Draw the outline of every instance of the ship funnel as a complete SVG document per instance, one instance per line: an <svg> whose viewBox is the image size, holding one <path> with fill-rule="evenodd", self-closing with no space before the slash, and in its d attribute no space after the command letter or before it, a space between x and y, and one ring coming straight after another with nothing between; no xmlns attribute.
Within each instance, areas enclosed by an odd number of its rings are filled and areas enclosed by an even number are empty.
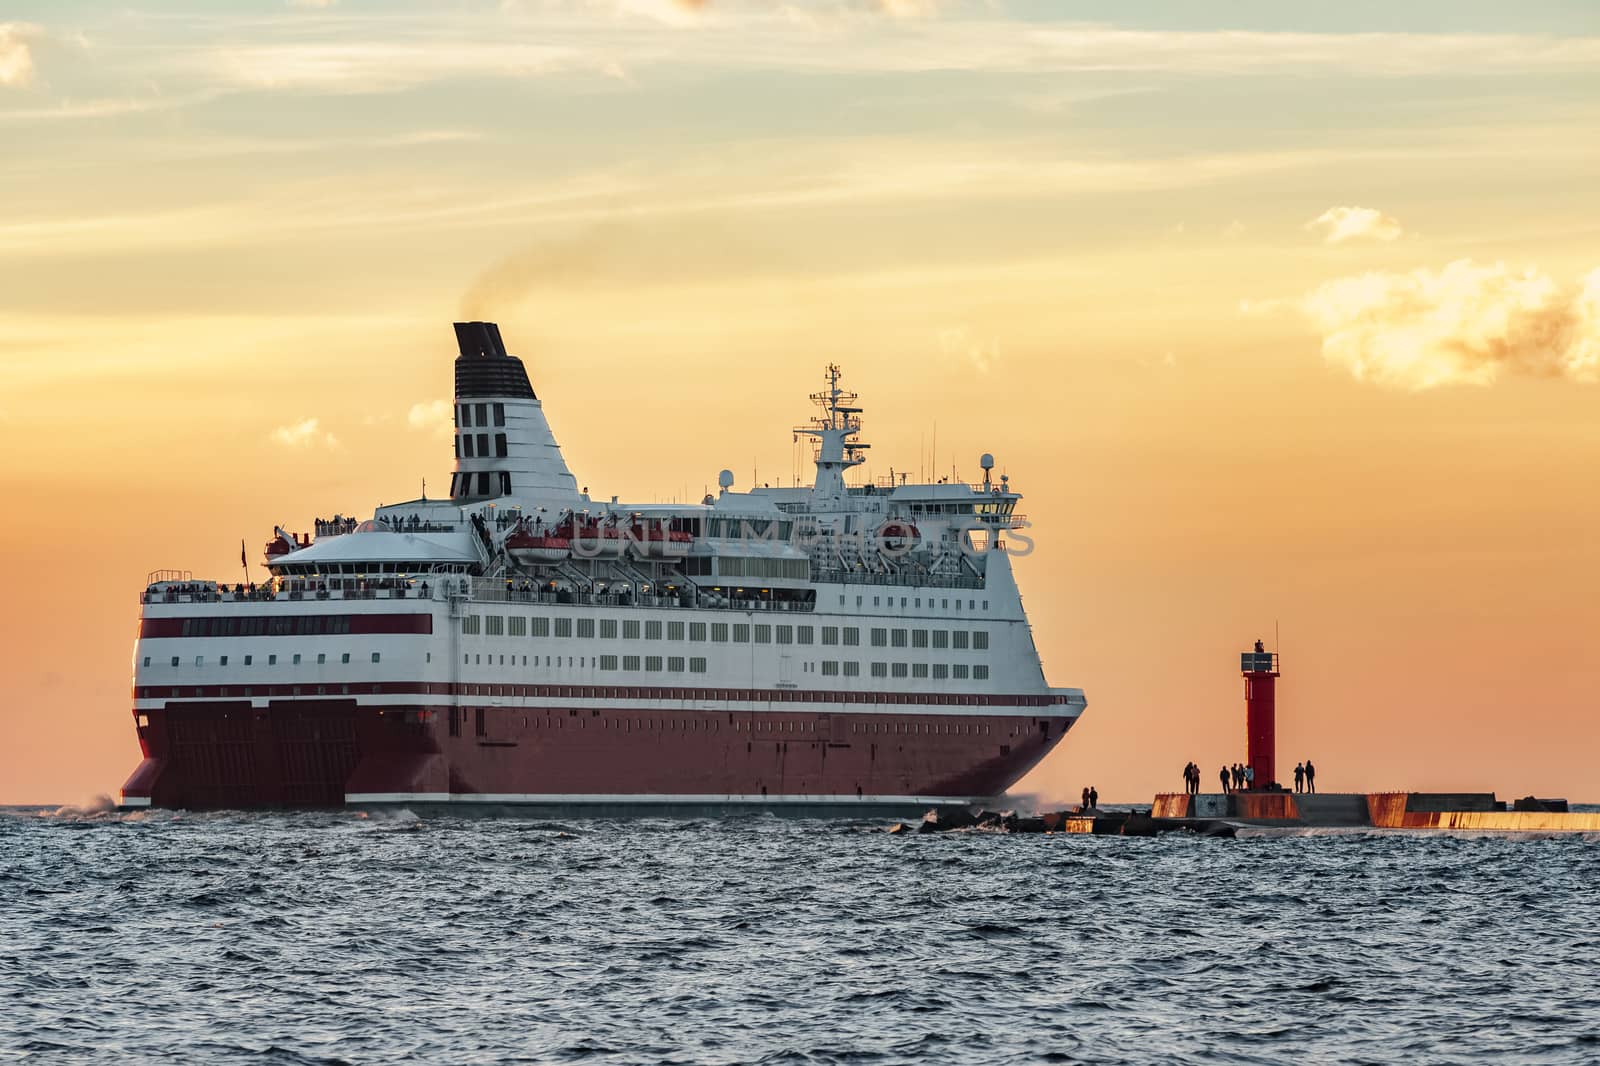
<svg viewBox="0 0 1600 1066"><path fill-rule="evenodd" d="M521 360L508 354L497 324L490 322L460 322L453 324L460 354L455 361L455 468L451 484L451 499L463 503L506 497L567 502L577 498L576 479L567 466Z"/></svg>
<svg viewBox="0 0 1600 1066"><path fill-rule="evenodd" d="M457 322L454 326L461 357L465 358L473 356L509 358L508 354L496 323L482 322Z"/></svg>

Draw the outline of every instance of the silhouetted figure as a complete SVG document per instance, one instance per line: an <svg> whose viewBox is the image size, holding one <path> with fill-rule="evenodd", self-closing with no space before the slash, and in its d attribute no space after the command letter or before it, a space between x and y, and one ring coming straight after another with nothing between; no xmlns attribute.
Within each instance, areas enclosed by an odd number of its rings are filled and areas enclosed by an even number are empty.
<svg viewBox="0 0 1600 1066"><path fill-rule="evenodd" d="M1306 789L1307 792L1312 793L1316 792L1314 780L1315 776L1315 769L1311 760L1307 759L1304 764L1304 770Z"/></svg>
<svg viewBox="0 0 1600 1066"><path fill-rule="evenodd" d="M1255 641L1254 648L1255 653L1260 654L1264 654L1264 644L1262 640L1259 639Z"/></svg>
<svg viewBox="0 0 1600 1066"><path fill-rule="evenodd" d="M1297 764L1294 770L1294 791L1298 793L1302 792L1304 783L1304 768L1303 764Z"/></svg>
<svg viewBox="0 0 1600 1066"><path fill-rule="evenodd" d="M1088 786L1085 786L1082 791L1081 807L1084 811L1090 809L1090 790Z"/></svg>
<svg viewBox="0 0 1600 1066"><path fill-rule="evenodd" d="M1223 793L1226 794L1231 793L1229 769L1226 765L1220 768L1220 780Z"/></svg>
<svg viewBox="0 0 1600 1066"><path fill-rule="evenodd" d="M1089 801L1091 809L1097 809L1098 805L1098 791L1091 785L1089 792Z"/></svg>
<svg viewBox="0 0 1600 1066"><path fill-rule="evenodd" d="M1247 791L1254 791L1254 785L1255 773L1252 765L1246 765L1243 772L1244 776L1245 787Z"/></svg>

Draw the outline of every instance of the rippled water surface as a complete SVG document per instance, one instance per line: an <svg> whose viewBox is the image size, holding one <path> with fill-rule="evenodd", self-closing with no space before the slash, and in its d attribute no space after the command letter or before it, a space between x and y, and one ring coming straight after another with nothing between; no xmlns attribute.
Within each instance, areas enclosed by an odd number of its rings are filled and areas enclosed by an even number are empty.
<svg viewBox="0 0 1600 1066"><path fill-rule="evenodd" d="M907 838L885 835L882 822L810 822L755 816L712 821L566 822L310 814L124 815L0 810L0 1057L41 1061L329 1062L866 1063L1437 1061L1600 1061L1600 841L1376 834L1131 839L967 833Z"/></svg>

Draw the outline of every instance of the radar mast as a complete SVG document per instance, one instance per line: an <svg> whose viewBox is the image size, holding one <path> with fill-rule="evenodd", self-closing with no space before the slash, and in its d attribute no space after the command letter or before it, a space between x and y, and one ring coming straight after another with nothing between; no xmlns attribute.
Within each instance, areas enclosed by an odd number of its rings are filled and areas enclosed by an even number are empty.
<svg viewBox="0 0 1600 1066"><path fill-rule="evenodd" d="M812 417L808 425L796 427L795 434L815 437L817 441L815 461L817 469L813 495L818 502L841 500L846 494L844 471L867 461L863 452L870 446L859 441L862 408L857 405L858 395L840 388L841 369L835 364L829 364L826 369L827 389L810 395L810 399L820 408L821 414Z"/></svg>

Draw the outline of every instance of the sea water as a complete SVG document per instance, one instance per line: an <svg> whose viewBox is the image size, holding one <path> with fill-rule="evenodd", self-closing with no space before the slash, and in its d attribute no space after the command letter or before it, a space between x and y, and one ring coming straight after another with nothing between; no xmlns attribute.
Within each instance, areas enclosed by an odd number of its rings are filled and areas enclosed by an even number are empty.
<svg viewBox="0 0 1600 1066"><path fill-rule="evenodd" d="M659 1063L1410 1062L1597 1062L1600 1053L1600 842L1582 838L1344 832L1255 834L1231 840L1173 834L1151 839L972 832L892 837L882 821L804 821L755 816L710 820L565 821L328 813L142 813L0 809L0 1059L45 1062L392 1063Z"/></svg>

